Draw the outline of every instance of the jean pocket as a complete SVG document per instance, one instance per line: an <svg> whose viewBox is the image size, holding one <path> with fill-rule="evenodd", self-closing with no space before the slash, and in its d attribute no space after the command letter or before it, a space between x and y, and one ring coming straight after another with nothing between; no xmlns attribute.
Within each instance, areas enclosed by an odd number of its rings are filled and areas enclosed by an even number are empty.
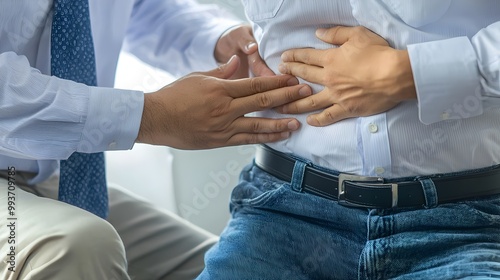
<svg viewBox="0 0 500 280"><path fill-rule="evenodd" d="M231 196L231 203L233 207L242 206L263 207L267 205L271 205L281 197L286 190L286 182L280 181L261 171L254 167L252 170L243 170L239 183L233 190Z"/></svg>
<svg viewBox="0 0 500 280"><path fill-rule="evenodd" d="M245 10L245 12L250 20L256 22L268 19L274 18L278 13L284 1L285 0L242 0Z"/></svg>
<svg viewBox="0 0 500 280"><path fill-rule="evenodd" d="M487 221L492 222L499 226L500 226L500 195L496 195L485 198L465 201L461 203L467 205L472 212L475 213L476 218L480 218Z"/></svg>

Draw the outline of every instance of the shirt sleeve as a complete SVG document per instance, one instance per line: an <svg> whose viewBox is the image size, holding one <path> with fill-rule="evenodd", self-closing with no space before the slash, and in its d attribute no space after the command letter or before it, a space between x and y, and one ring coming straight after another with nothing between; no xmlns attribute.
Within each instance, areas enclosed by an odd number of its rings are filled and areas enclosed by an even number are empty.
<svg viewBox="0 0 500 280"><path fill-rule="evenodd" d="M143 92L93 87L41 74L38 70L31 67L26 57L10 52L0 53L0 153L4 155L17 158L42 160L59 159L66 159L75 151L88 153L119 149L131 149L137 136L143 109L144 99Z"/></svg>
<svg viewBox="0 0 500 280"><path fill-rule="evenodd" d="M417 91L419 106L419 116L422 123L429 124L448 119L461 119L482 115L485 104L490 103L498 103L500 99L500 21L481 30L470 39L466 37L459 37L443 40L409 45L408 50Z"/></svg>
<svg viewBox="0 0 500 280"><path fill-rule="evenodd" d="M219 38L225 31L241 22L234 19L230 14L219 9L214 5L202 5L190 0L174 0L170 1L158 0L137 0L134 6L124 45L124 50L133 54L143 61L153 66L164 70L176 76L181 76L193 71L204 71L212 69L217 66L214 56L215 46Z"/></svg>

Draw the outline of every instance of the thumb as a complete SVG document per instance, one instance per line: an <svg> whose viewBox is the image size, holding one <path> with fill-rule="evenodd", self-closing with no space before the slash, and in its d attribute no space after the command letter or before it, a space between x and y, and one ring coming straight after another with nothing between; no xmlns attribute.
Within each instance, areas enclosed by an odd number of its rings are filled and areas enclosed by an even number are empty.
<svg viewBox="0 0 500 280"><path fill-rule="evenodd" d="M240 59L237 55L233 55L229 60L227 63L221 65L217 68L203 73L205 75L223 79L227 79L233 75L238 70L240 63Z"/></svg>
<svg viewBox="0 0 500 280"><path fill-rule="evenodd" d="M256 77L265 76L275 76L275 74L267 65L260 56L259 52L255 52L255 53L248 56L249 63L250 69L252 72Z"/></svg>
<svg viewBox="0 0 500 280"><path fill-rule="evenodd" d="M337 26L328 29L322 28L317 29L315 34L318 38L327 43L333 44L336 45L341 45L348 41L351 36L352 27Z"/></svg>

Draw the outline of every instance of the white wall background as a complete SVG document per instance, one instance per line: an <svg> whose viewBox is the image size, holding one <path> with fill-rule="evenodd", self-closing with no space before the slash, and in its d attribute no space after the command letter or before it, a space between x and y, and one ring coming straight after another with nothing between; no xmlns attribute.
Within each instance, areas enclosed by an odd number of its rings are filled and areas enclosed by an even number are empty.
<svg viewBox="0 0 500 280"><path fill-rule="evenodd" d="M184 151L167 148L136 144L132 151L107 152L107 168L108 180L119 184L129 189L150 201L159 207L177 213L182 217L218 235L224 227L229 217L228 204L230 193L237 182L239 171L253 159L254 147L250 146L234 147L200 151ZM126 54L121 54L115 87L121 88L134 89L150 92L154 91L173 81L169 74L145 65L134 57ZM216 3L243 19L244 15L241 6L240 0L198 0L203 3Z"/></svg>
<svg viewBox="0 0 500 280"><path fill-rule="evenodd" d="M214 3L233 14L242 19L245 19L245 17L243 9L241 2L241 0L196 0L199 2L205 4L212 4ZM254 1L256 0L252 0L250 1Z"/></svg>

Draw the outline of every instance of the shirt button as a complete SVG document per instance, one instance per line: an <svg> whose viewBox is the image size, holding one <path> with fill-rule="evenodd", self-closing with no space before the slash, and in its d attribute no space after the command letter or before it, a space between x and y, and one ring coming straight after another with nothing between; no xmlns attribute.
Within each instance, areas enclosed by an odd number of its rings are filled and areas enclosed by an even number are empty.
<svg viewBox="0 0 500 280"><path fill-rule="evenodd" d="M385 169L381 167L376 167L375 169L375 173L379 175L385 173Z"/></svg>
<svg viewBox="0 0 500 280"><path fill-rule="evenodd" d="M444 120L448 120L450 118L450 114L447 112L443 112L441 116L441 119Z"/></svg>
<svg viewBox="0 0 500 280"><path fill-rule="evenodd" d="M117 143L113 141L114 142L111 142L108 146L109 149L113 149L116 148L117 144Z"/></svg>
<svg viewBox="0 0 500 280"><path fill-rule="evenodd" d="M377 125L372 123L373 124L369 124L369 130L371 133L375 133L378 132L378 127Z"/></svg>

